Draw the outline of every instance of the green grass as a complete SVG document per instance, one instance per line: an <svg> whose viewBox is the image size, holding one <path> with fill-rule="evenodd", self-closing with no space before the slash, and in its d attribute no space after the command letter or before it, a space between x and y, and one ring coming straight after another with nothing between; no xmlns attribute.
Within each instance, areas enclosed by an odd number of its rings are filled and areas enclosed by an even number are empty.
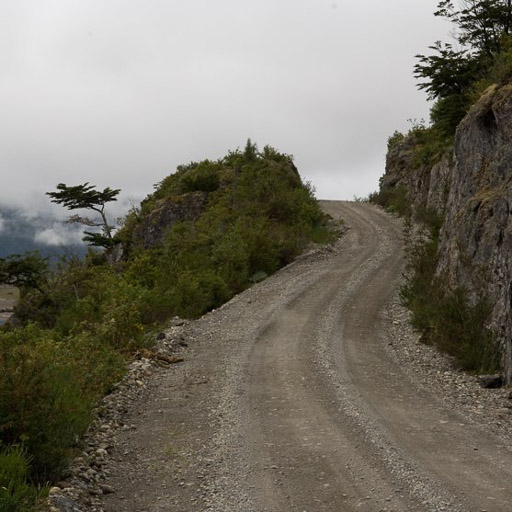
<svg viewBox="0 0 512 512"><path fill-rule="evenodd" d="M0 512L35 512L37 505L46 494L46 489L30 485L29 478L31 459L27 452L23 447L16 445L8 447L2 447L0 444Z"/></svg>

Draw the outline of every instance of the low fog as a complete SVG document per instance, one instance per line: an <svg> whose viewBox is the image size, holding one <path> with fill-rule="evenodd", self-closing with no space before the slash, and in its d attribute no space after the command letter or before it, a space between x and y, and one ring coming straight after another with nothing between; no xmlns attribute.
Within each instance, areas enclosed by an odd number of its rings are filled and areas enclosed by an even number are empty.
<svg viewBox="0 0 512 512"><path fill-rule="evenodd" d="M72 185L87 182L103 187L122 188L121 200L111 213L115 217L150 193L155 185L180 164L223 156L228 150L243 146L249 137L261 147L267 144L294 156L301 175L316 188L318 198L347 199L365 195L377 188L379 176L383 173L387 138L396 130L407 131L410 119L429 118L425 95L416 89L412 73L415 54L425 52L436 39L447 39L448 26L432 15L438 0L373 2L306 0L232 0L181 2L174 0L143 2L135 0L2 0L0 7L0 64L2 75L0 90L2 152L0 158L3 181L0 191L0 207L21 210L26 217L55 219L36 235L38 241L54 245L76 235L59 222L67 212L49 202L45 194L61 182ZM0 225L5 232L5 218Z"/></svg>

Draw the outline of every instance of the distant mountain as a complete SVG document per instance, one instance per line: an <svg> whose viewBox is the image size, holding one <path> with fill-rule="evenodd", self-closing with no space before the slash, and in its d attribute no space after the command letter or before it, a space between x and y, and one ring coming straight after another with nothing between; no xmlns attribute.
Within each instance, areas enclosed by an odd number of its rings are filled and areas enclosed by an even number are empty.
<svg viewBox="0 0 512 512"><path fill-rule="evenodd" d="M81 240L81 231L79 226L70 226L63 223L63 219L55 218L51 213L45 212L34 214L23 210L0 206L0 257L5 257L14 254L21 254L27 251L38 250L43 256L54 259L66 254L76 254L82 256L86 253L87 247Z"/></svg>

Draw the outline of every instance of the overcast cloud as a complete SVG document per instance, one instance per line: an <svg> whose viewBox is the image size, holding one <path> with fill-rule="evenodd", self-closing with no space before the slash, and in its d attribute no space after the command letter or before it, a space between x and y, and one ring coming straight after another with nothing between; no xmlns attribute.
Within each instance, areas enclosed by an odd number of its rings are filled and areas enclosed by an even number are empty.
<svg viewBox="0 0 512 512"><path fill-rule="evenodd" d="M60 182L71 184L87 182L123 189L123 197L142 198L177 165L193 160L222 157L227 151L243 145L248 137L262 146L268 144L293 155L303 177L314 184L320 198L350 198L375 190L383 170L387 137L396 129L408 130L407 118L428 118L426 95L416 90L412 72L415 53L424 52L436 39L446 39L450 26L432 16L438 0L366 0L215 0L1 0L0 5L0 127L2 184L0 202L11 206L22 203L36 209L48 200L43 194Z"/></svg>
<svg viewBox="0 0 512 512"><path fill-rule="evenodd" d="M72 229L67 225L60 222L56 222L50 227L42 230L35 233L34 239L36 243L41 244L60 247L61 246L68 246L74 244L81 244L83 235L82 230L76 228Z"/></svg>

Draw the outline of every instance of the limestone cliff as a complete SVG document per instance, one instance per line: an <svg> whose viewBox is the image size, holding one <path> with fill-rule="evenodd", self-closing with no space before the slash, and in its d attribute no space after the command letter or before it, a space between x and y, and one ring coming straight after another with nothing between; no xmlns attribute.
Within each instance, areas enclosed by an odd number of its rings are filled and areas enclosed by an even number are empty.
<svg viewBox="0 0 512 512"><path fill-rule="evenodd" d="M381 191L402 186L411 205L416 209L422 207L441 213L445 219L440 235L438 272L446 277L449 287L463 286L475 297L484 293L493 304L492 325L498 334L502 352L503 366L508 383L512 381L512 144L512 84L500 88L496 86L490 87L470 110L457 129L453 150L425 165L418 165L414 160L416 143L413 137L407 137L390 148L387 158L386 173L381 179Z"/></svg>

